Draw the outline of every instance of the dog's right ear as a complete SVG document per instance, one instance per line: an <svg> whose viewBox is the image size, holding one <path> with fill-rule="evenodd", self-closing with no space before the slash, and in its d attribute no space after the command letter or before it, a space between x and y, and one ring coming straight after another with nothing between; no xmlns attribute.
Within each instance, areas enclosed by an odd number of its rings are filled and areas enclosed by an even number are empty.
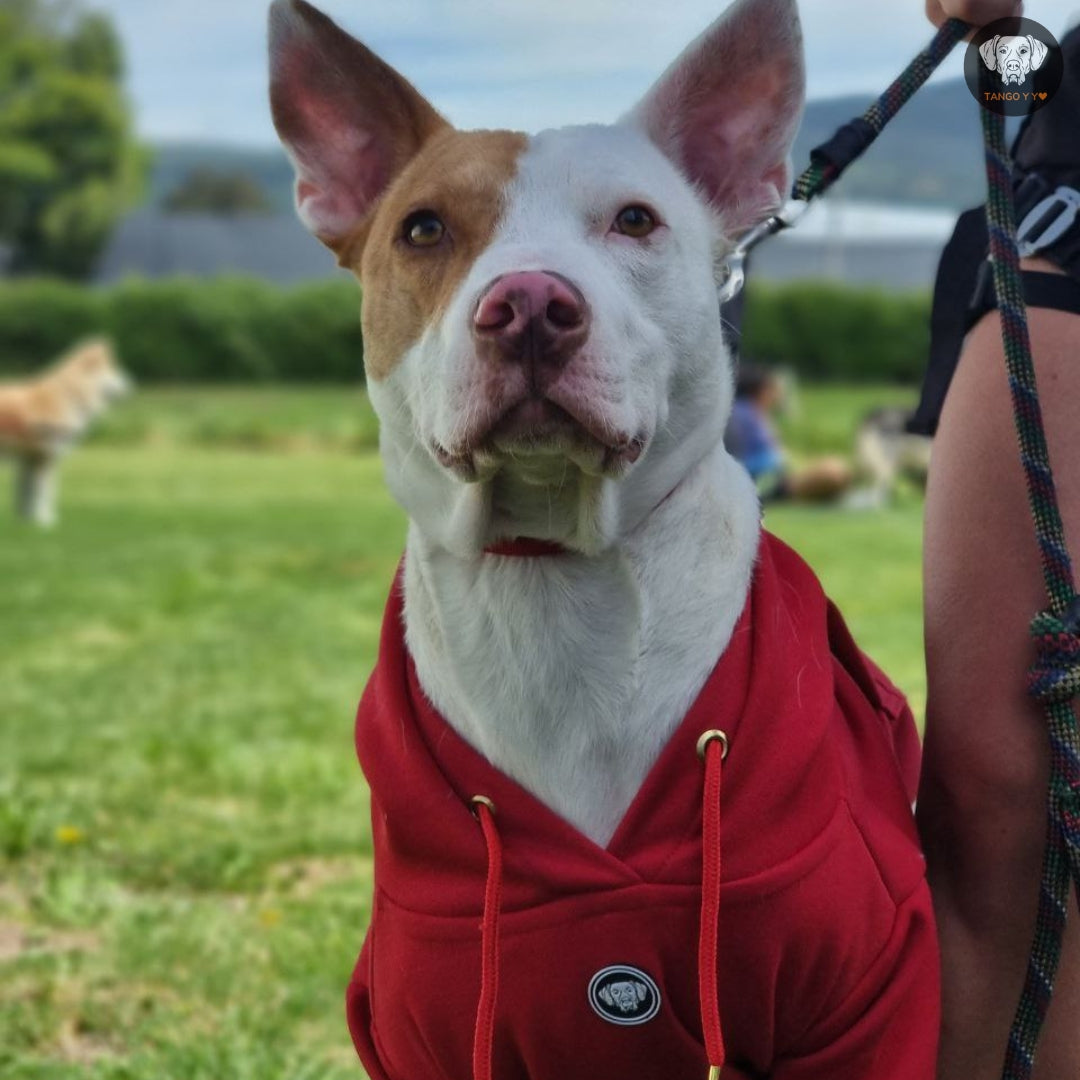
<svg viewBox="0 0 1080 1080"><path fill-rule="evenodd" d="M1000 39L1000 35L995 35L979 47L979 51L986 67L991 71L997 71L996 51L997 45Z"/></svg>
<svg viewBox="0 0 1080 1080"><path fill-rule="evenodd" d="M368 214L379 195L433 133L448 125L427 100L393 69L305 0L274 0L269 15L270 97L273 122L296 170L295 198L299 218L321 240L337 252Z"/></svg>

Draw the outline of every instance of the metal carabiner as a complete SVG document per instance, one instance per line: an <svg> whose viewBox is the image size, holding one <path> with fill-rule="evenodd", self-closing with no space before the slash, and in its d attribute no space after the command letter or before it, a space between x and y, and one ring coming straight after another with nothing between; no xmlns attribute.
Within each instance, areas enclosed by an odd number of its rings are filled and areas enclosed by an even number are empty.
<svg viewBox="0 0 1080 1080"><path fill-rule="evenodd" d="M745 284L745 263L750 251L765 239L795 224L809 208L809 201L793 199L780 211L761 222L740 237L732 250L723 261L724 277L718 288L718 296L721 304L727 303L736 296Z"/></svg>
<svg viewBox="0 0 1080 1080"><path fill-rule="evenodd" d="M1018 251L1021 257L1029 257L1052 245L1071 228L1080 214L1080 191L1070 187L1062 185L1044 198L1027 213L1017 228Z"/></svg>

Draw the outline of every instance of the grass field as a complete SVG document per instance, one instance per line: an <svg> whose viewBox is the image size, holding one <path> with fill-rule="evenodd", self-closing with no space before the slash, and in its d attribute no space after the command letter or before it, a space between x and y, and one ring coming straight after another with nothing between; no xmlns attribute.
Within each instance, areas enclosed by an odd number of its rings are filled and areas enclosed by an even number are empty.
<svg viewBox="0 0 1080 1080"><path fill-rule="evenodd" d="M382 489L371 418L353 390L146 391L127 405L65 469L61 527L40 535L0 513L0 1071L5 1080L323 1080L360 1076L343 1022L342 991L369 914L370 846L365 789L351 752L351 715L372 662L384 596L402 545L403 520ZM856 636L921 705L919 503L911 496L892 510L860 514L789 508L769 512L768 524L807 555L847 614ZM872 389L808 392L788 429L796 450L844 449L857 413L903 392Z"/></svg>

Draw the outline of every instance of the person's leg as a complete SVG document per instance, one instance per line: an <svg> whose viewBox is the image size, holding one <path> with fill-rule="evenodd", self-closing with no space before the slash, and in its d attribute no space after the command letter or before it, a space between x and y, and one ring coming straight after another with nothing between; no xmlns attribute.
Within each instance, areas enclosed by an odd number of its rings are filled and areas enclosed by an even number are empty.
<svg viewBox="0 0 1080 1080"><path fill-rule="evenodd" d="M1023 680L1034 655L1026 627L1036 611L1047 606L1014 433L997 313L985 317L969 334L935 440L927 495L925 547L925 620L928 683L927 732L918 813L939 926L943 972L943 1022L939 1080L999 1080L1008 1031L1021 989L1033 932L1044 842L1048 755L1042 711L1026 697ZM1039 387L1072 558L1080 560L1080 317L1043 308L1029 311ZM1065 954L1055 1002L1040 1051L1037 1078L1080 1077L1080 933L1075 925Z"/></svg>

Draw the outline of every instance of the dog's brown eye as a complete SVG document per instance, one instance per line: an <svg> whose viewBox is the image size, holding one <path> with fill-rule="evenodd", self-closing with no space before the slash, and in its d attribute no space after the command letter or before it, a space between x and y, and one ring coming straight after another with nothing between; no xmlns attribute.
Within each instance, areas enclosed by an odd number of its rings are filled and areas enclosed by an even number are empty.
<svg viewBox="0 0 1080 1080"><path fill-rule="evenodd" d="M616 231L634 238L641 238L646 236L656 228L656 222L652 213L644 207L639 205L631 205L622 209L615 218L614 227Z"/></svg>
<svg viewBox="0 0 1080 1080"><path fill-rule="evenodd" d="M421 210L408 215L403 224L403 238L411 245L417 247L431 247L437 245L443 238L446 232L444 224L435 212L428 210Z"/></svg>

